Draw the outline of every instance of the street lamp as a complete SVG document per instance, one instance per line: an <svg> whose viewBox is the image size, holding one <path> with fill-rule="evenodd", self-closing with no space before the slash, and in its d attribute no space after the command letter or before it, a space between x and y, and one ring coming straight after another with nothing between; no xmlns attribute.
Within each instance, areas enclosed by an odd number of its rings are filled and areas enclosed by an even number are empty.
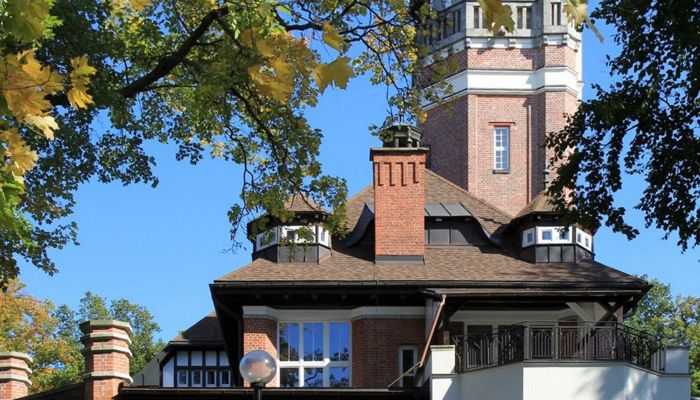
<svg viewBox="0 0 700 400"><path fill-rule="evenodd" d="M253 350L245 355L241 360L239 366L239 370L242 377L245 381L249 383L254 390L254 400L262 400L262 388L275 377L277 370L276 360L268 353L262 350Z"/></svg>

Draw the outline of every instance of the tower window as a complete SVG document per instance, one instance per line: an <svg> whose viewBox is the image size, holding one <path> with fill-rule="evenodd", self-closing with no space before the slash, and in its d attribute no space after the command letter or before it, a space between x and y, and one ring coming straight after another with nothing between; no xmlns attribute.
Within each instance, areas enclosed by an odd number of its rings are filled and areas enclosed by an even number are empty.
<svg viewBox="0 0 700 400"><path fill-rule="evenodd" d="M494 129L494 171L509 171L509 159L510 127L505 127L501 126Z"/></svg>
<svg viewBox="0 0 700 400"><path fill-rule="evenodd" d="M559 2L554 2L552 3L551 4L551 24L554 25L561 25L561 3Z"/></svg>
<svg viewBox="0 0 700 400"><path fill-rule="evenodd" d="M517 7L517 29L531 29L532 7Z"/></svg>
<svg viewBox="0 0 700 400"><path fill-rule="evenodd" d="M473 9L473 24L475 29L487 29L488 25L486 21L485 16L481 11L479 6L474 6Z"/></svg>

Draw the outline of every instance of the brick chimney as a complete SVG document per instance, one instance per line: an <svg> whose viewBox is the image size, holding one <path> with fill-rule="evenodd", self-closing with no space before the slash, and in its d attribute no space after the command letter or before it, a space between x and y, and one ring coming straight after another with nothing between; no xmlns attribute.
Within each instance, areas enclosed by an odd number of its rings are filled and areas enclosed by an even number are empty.
<svg viewBox="0 0 700 400"><path fill-rule="evenodd" d="M81 323L80 328L84 335L81 340L84 345L83 353L85 358L85 373L84 377L85 387L85 400L110 400L118 394L119 386L126 382L130 384L132 380L129 373L131 353L129 349L131 328L128 323L112 320L94 320Z"/></svg>
<svg viewBox="0 0 700 400"><path fill-rule="evenodd" d="M29 366L33 359L27 354L18 352L0 352L0 400L12 400L27 396L29 387L31 384L29 377L31 373Z"/></svg>
<svg viewBox="0 0 700 400"><path fill-rule="evenodd" d="M428 149L420 147L420 132L416 128L405 126L395 126L383 131L384 148L370 149L370 159L373 164L374 186L375 232L375 263L398 263L423 264L425 251L424 245L425 191L424 175Z"/></svg>

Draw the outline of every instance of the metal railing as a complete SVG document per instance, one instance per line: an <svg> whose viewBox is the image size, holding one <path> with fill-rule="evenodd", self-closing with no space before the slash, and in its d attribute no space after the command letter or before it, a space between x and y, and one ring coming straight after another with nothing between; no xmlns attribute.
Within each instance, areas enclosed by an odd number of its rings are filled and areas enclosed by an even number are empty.
<svg viewBox="0 0 700 400"><path fill-rule="evenodd" d="M661 347L656 339L645 333L615 322L604 323L586 322L571 323L565 322L525 322L514 325L501 326L493 332L476 335L458 335L453 338L456 348L456 364L457 372L466 372L477 369L527 360L589 361L596 360L624 361L648 369L652 369L654 353Z"/></svg>

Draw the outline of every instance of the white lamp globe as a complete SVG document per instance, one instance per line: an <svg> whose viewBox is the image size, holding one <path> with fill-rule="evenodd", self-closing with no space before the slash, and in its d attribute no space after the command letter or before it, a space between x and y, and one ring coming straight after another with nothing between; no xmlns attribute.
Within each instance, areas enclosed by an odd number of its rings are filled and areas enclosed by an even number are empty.
<svg viewBox="0 0 700 400"><path fill-rule="evenodd" d="M275 359L268 353L262 350L253 350L245 355L241 360L239 366L240 373L243 379L253 385L263 386L272 380L275 376L277 371L277 367Z"/></svg>

